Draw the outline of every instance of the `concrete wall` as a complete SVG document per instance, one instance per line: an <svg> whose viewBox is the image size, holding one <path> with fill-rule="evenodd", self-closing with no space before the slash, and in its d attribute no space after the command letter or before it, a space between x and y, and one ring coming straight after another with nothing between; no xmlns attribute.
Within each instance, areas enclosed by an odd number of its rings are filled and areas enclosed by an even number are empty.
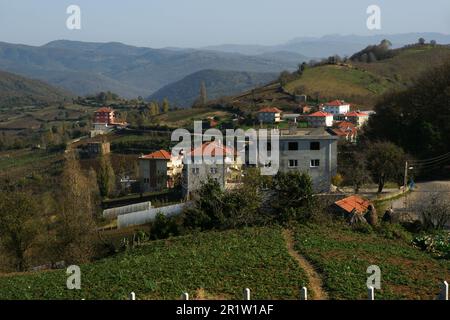
<svg viewBox="0 0 450 320"><path fill-rule="evenodd" d="M332 177L337 174L337 139L323 138L312 138L280 137L280 171L285 172L293 171L295 170L309 174L312 180L315 192L328 192L330 189ZM288 142L298 142L298 150L294 151L288 150ZM320 142L320 150L310 150L310 142ZM293 168L289 167L289 160L297 160L298 166ZM311 167L311 160L319 160L320 163L318 167Z"/></svg>
<svg viewBox="0 0 450 320"><path fill-rule="evenodd" d="M119 229L124 227L140 225L146 224L151 222L155 220L156 216L160 213L168 217L176 216L182 213L184 209L192 203L187 202L185 203L178 204L157 208L152 208L148 210L136 212L118 216L117 221L117 225Z"/></svg>

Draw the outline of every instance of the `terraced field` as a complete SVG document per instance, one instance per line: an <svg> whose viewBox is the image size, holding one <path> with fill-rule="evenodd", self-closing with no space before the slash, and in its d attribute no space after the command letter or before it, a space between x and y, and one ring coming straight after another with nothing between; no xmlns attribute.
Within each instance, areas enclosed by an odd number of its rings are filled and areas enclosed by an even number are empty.
<svg viewBox="0 0 450 320"><path fill-rule="evenodd" d="M178 299L182 292L189 292L192 298L242 299L242 292L245 287L251 288L253 299L299 299L299 287L307 285L306 275L287 251L280 227L254 228L223 232L211 232L161 241L152 242L144 246L92 264L81 266L81 290L67 290L66 285L67 275L62 271L47 272L15 276L0 276L0 299L126 299L130 292L134 291L138 299Z"/></svg>
<svg viewBox="0 0 450 320"><path fill-rule="evenodd" d="M301 226L296 229L296 249L314 264L324 279L324 286L331 299L367 299L367 293L366 281L368 276L366 269L371 265L378 265L381 270L381 290L376 292L376 299L434 299L439 292L442 281L450 279L450 261L433 259L429 254L419 251L403 240L390 240L376 233L366 234L354 231L344 225L334 224L336 225L322 226L313 225Z"/></svg>

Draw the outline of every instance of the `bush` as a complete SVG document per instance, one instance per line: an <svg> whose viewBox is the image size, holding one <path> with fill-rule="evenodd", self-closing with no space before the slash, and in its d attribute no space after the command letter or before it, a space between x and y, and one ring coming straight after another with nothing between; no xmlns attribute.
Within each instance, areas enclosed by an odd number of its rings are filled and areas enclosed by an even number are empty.
<svg viewBox="0 0 450 320"><path fill-rule="evenodd" d="M427 234L416 237L412 242L414 246L420 249L431 253L436 256L441 258L450 259L450 234L447 232L441 232L433 235Z"/></svg>
<svg viewBox="0 0 450 320"><path fill-rule="evenodd" d="M156 217L154 222L152 224L150 230L150 239L155 240L160 239L164 239L168 238L172 236L177 236L181 234L181 227L175 217L167 217L159 212Z"/></svg>

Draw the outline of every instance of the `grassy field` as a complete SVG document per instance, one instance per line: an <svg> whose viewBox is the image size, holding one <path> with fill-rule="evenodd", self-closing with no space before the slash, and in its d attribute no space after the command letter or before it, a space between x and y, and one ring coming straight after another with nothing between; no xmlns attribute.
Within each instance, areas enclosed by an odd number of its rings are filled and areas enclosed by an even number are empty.
<svg viewBox="0 0 450 320"><path fill-rule="evenodd" d="M299 299L299 287L307 285L305 274L287 252L280 228L253 228L222 232L211 232L161 241L152 242L136 249L90 264L81 266L82 278L81 290L67 290L66 285L67 276L64 271L57 271L32 274L0 277L0 299L126 299L130 292L134 291L138 299L178 299L182 292L189 292L192 298L217 298L242 299L242 292L245 287L251 288L253 299Z"/></svg>
<svg viewBox="0 0 450 320"><path fill-rule="evenodd" d="M328 292L331 299L367 299L367 293L366 281L368 276L365 271L371 265L378 265L381 270L381 290L376 291L376 299L434 299L439 292L439 287L443 280L450 280L450 260L436 260L426 253L419 251L403 240L390 240L376 233L366 234L354 231L343 225L335 224L331 226L317 226L313 225L301 226L296 229L296 249L311 261L323 275L325 288Z"/></svg>

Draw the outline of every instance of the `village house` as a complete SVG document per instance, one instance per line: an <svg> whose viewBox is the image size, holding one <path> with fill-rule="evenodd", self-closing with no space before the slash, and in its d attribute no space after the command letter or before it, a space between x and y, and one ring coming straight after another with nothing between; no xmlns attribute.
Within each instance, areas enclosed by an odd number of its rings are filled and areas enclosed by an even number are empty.
<svg viewBox="0 0 450 320"><path fill-rule="evenodd" d="M333 124L333 114L322 111L317 111L317 112L307 115L306 118L309 127L313 128L324 127L331 127Z"/></svg>
<svg viewBox="0 0 450 320"><path fill-rule="evenodd" d="M344 114L344 119L349 122L351 122L357 126L359 128L363 126L369 119L369 114L364 112L356 111L352 111L354 112L349 112Z"/></svg>
<svg viewBox="0 0 450 320"><path fill-rule="evenodd" d="M223 189L229 189L234 187L239 184L242 174L242 162L238 154L231 148L225 146L220 142L213 141L207 142L187 153L184 157L189 157L190 161L184 160L182 180L183 197L190 198L194 192L198 190L204 182L210 179L217 181Z"/></svg>
<svg viewBox="0 0 450 320"><path fill-rule="evenodd" d="M120 127L124 127L128 124L125 122L120 122L116 117L116 113L112 108L108 107L103 107L95 111L94 115L93 124L93 130L91 130L91 137L95 137L96 135L105 134L111 131L115 128Z"/></svg>
<svg viewBox="0 0 450 320"><path fill-rule="evenodd" d="M262 123L279 123L281 120L281 115L282 111L279 109L275 107L266 107L258 111L258 120Z"/></svg>
<svg viewBox="0 0 450 320"><path fill-rule="evenodd" d="M172 156L172 154L165 150L160 150L147 155L142 155L139 159L139 174L141 189L142 192L159 191L168 188L173 188L177 179L181 174L183 166L182 161L182 155L176 156Z"/></svg>
<svg viewBox="0 0 450 320"><path fill-rule="evenodd" d="M280 130L279 142L280 146L279 170L282 172L288 172L294 170L307 173L311 177L313 184L314 192L329 192L331 188L331 178L337 174L337 137L329 134L324 128L306 128L308 129L298 128L295 130Z"/></svg>
<svg viewBox="0 0 450 320"><path fill-rule="evenodd" d="M87 145L87 151L88 157L92 157L92 158L103 155L106 155L110 153L110 143L108 142L89 142Z"/></svg>
<svg viewBox="0 0 450 320"><path fill-rule="evenodd" d="M350 112L350 104L347 103L342 100L336 100L326 103L321 106L322 111L329 113L333 115L346 114L344 113Z"/></svg>
<svg viewBox="0 0 450 320"><path fill-rule="evenodd" d="M358 129L357 128L353 123L346 121L335 121L333 124L332 128L327 129L329 133L349 142L353 142L352 143L356 142Z"/></svg>

